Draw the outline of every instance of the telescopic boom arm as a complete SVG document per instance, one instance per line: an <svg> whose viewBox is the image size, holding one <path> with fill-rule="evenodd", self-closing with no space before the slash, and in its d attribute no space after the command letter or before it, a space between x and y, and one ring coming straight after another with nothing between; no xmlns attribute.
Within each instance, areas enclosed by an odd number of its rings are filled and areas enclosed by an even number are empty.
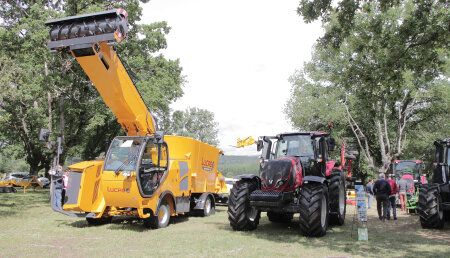
<svg viewBox="0 0 450 258"><path fill-rule="evenodd" d="M122 9L116 9L107 11L84 15L80 15L47 21L45 24L50 27L50 35L51 41L47 43L52 52L67 50L73 55L92 82L102 97L107 106L111 109L117 118L118 122L129 136L144 135L154 135L157 128L152 116L139 93L121 62L113 46L122 41L126 36L128 29L127 13Z"/></svg>

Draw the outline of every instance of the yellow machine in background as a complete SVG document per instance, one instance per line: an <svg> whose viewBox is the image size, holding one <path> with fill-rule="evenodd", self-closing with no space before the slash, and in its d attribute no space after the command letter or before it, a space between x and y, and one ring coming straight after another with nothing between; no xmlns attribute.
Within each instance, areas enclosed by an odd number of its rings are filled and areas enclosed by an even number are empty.
<svg viewBox="0 0 450 258"><path fill-rule="evenodd" d="M227 191L223 176L217 169L219 149L191 138L165 135L161 131L157 131L153 118L121 62L114 47L125 38L128 29L127 14L122 8L98 13L69 17L45 22L51 27L48 47L53 51L69 51L81 66L103 98L106 104L113 112L127 135L116 137L111 144L104 161L86 161L69 166L68 178L63 207L64 213L68 215L85 215L89 224L102 224L110 221L113 216L137 216L144 219L144 225L153 228L167 227L171 216L193 212L206 216L214 213L216 196Z"/></svg>
<svg viewBox="0 0 450 258"><path fill-rule="evenodd" d="M251 145L258 143L250 136L242 140L239 137L237 140L237 145L233 147L235 147L240 148Z"/></svg>
<svg viewBox="0 0 450 258"><path fill-rule="evenodd" d="M27 188L34 188L32 189L39 188L43 188L43 186L39 181L36 176L30 176L26 178L7 180L0 181L0 188L3 188L0 192L16 192L16 188L15 190L14 187L23 187L23 190L25 194ZM6 188L10 188L11 189L6 189Z"/></svg>

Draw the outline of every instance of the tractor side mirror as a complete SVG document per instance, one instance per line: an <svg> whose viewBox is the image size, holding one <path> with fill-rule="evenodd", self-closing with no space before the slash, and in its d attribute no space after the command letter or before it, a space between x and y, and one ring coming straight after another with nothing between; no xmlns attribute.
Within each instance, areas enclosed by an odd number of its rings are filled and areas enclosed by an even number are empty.
<svg viewBox="0 0 450 258"><path fill-rule="evenodd" d="M155 144L160 144L164 143L164 132L162 131L156 131L154 135L153 142Z"/></svg>
<svg viewBox="0 0 450 258"><path fill-rule="evenodd" d="M327 143L328 147L328 151L334 151L335 147L335 139L333 138L328 138Z"/></svg>
<svg viewBox="0 0 450 258"><path fill-rule="evenodd" d="M259 139L257 142L257 151L261 151L263 148L263 144L264 146L263 140Z"/></svg>

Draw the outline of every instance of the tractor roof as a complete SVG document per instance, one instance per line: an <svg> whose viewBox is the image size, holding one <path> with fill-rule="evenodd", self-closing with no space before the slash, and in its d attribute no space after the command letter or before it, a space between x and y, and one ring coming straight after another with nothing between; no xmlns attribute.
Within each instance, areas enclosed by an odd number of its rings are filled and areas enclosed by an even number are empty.
<svg viewBox="0 0 450 258"><path fill-rule="evenodd" d="M437 141L436 140L434 144L437 145L445 145L449 146L450 144L450 138L446 138L443 140Z"/></svg>
<svg viewBox="0 0 450 258"><path fill-rule="evenodd" d="M313 137L322 136L328 136L329 134L323 131L311 131L309 132L288 132L279 134L280 136L295 135L309 135Z"/></svg>
<svg viewBox="0 0 450 258"><path fill-rule="evenodd" d="M398 163L405 162L409 162L422 163L422 161L420 160L396 160L393 162Z"/></svg>

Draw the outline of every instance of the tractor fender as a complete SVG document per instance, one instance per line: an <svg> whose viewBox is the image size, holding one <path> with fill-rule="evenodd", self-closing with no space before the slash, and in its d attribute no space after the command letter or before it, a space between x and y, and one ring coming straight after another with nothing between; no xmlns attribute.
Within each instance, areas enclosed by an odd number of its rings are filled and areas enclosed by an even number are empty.
<svg viewBox="0 0 450 258"><path fill-rule="evenodd" d="M204 192L206 193L202 193L197 200L193 209L196 210L203 210L205 206L206 199L209 197L210 197L212 201L213 207L215 207L215 199L212 193L210 192Z"/></svg>
<svg viewBox="0 0 450 258"><path fill-rule="evenodd" d="M305 183L314 182L322 184L326 182L326 178L317 176L305 176L302 181L305 185Z"/></svg>
<svg viewBox="0 0 450 258"><path fill-rule="evenodd" d="M160 197L157 203L156 209L153 212L152 210L153 215L159 207L162 200L167 196L169 196L169 198L172 203L172 206L169 201L169 206L171 210L171 213L175 211L175 200L174 196L172 192L168 190L167 190L160 194Z"/></svg>
<svg viewBox="0 0 450 258"><path fill-rule="evenodd" d="M237 176L233 178L235 179L239 179L239 181L243 181L247 180L249 181L253 181L253 180L257 182L258 188L260 188L261 184L261 180L259 176L258 175L250 174L242 174Z"/></svg>

